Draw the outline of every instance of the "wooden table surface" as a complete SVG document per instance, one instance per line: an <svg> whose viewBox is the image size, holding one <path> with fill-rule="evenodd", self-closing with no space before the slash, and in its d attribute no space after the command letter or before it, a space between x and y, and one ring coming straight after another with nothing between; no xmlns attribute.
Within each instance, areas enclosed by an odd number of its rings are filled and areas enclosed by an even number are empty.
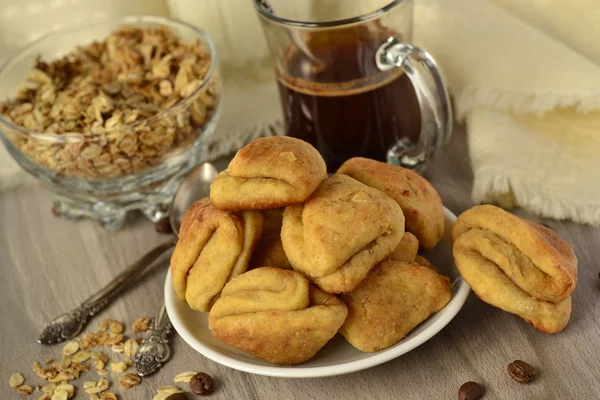
<svg viewBox="0 0 600 400"><path fill-rule="evenodd" d="M598 278L600 254L600 229L567 222L543 220L574 246L579 260L579 282L573 296L573 313L568 326L562 333L550 335L535 331L519 318L483 303L471 294L464 307L453 321L435 337L406 355L369 370L338 377L298 380L257 376L224 367L201 356L189 347L176 335L172 335L173 357L159 373L144 380L140 386L125 391L117 385L118 374L111 373L108 377L120 399L151 399L158 387L172 383L174 375L187 370L206 371L218 380L217 389L210 399L456 399L459 385L473 379L486 387L485 399L540 399L600 399L600 283ZM79 303L153 246L168 238L155 232L152 224L140 218L134 219L123 231L111 233L90 220L70 221L52 216L48 194L41 187L26 187L0 193L0 316L0 358L0 400L19 399L19 395L8 385L10 374L21 371L30 385L44 384L32 370L32 362L60 358L62 346L44 347L36 342L37 335L47 321ZM457 214L472 206L470 198L472 179L464 130L459 127L446 151L434 161L426 175L440 192L445 205ZM103 311L88 327L93 329L102 318L109 317L126 323L129 334L131 323L139 316L153 316L161 300L168 257L164 257L139 282ZM525 360L539 369L539 379L527 386L517 383L507 376L506 365L516 359ZM88 399L82 388L82 380L99 379L94 372L88 372L74 382L80 389L77 399Z"/></svg>

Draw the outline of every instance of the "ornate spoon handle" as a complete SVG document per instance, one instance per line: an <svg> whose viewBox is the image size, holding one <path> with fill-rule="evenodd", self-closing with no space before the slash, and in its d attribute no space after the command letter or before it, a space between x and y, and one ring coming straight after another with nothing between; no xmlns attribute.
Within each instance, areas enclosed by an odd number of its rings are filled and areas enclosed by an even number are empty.
<svg viewBox="0 0 600 400"><path fill-rule="evenodd" d="M173 239L169 241L158 245L147 253L107 284L106 286L83 302L82 306L88 308L98 308L98 311L107 305L109 300L123 290L135 278L150 265L161 255L176 244L177 239Z"/></svg>
<svg viewBox="0 0 600 400"><path fill-rule="evenodd" d="M95 315L108 304L110 300L118 294L134 280L143 271L162 254L169 249L174 246L177 240L175 238L167 242L160 244L151 250L115 278L99 291L87 299L78 307L53 319L44 329L37 341L42 344L52 344L61 342L72 338L79 334L89 319Z"/></svg>
<svg viewBox="0 0 600 400"><path fill-rule="evenodd" d="M166 309L164 300L154 320L141 345L136 352L134 359L134 364L137 370L138 375L143 376L149 375L157 371L170 357L170 348L168 344L168 336L172 328Z"/></svg>

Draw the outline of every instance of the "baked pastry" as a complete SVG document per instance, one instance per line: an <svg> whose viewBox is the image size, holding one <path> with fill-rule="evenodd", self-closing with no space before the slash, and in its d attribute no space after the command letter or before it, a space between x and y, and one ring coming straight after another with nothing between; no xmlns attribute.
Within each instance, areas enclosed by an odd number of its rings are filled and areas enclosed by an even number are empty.
<svg viewBox="0 0 600 400"><path fill-rule="evenodd" d="M452 229L453 253L458 270L480 299L492 305L518 315L538 330L550 333L559 332L565 327L569 319L571 310L571 300L570 295L576 286L577 276L577 259L571 247L552 230L536 223L522 219L493 205L480 205L467 210L459 216Z"/></svg>
<svg viewBox="0 0 600 400"><path fill-rule="evenodd" d="M220 173L210 186L210 198L215 207L224 210L237 210L278 208L293 204L302 203L315 189L321 181L327 177L326 166L324 160L316 149L308 143L291 137L279 136L256 139L238 151L226 170Z"/></svg>
<svg viewBox="0 0 600 400"><path fill-rule="evenodd" d="M356 157L347 161L338 169L337 173L350 176L367 185L382 191L396 201L401 207L405 217L406 231L410 232L416 236L423 250L428 251L434 248L443 237L445 220L441 198L435 189L430 183L415 172L405 168L369 159Z"/></svg>
<svg viewBox="0 0 600 400"><path fill-rule="evenodd" d="M379 351L390 347L402 340L407 334L432 314L442 309L451 300L451 289L449 279L440 275L432 269L418 264L396 261L384 261L377 265L355 291L340 296L348 307L348 316L340 331L350 344L361 351L370 352Z"/></svg>
<svg viewBox="0 0 600 400"><path fill-rule="evenodd" d="M179 298L186 301L192 309L207 312L227 282L232 278L247 270L251 254L261 234L264 219L261 211L242 211L237 213L220 211L213 206L207 197L193 204L184 215L179 233L179 239L171 257L171 271L174 290Z"/></svg>
<svg viewBox="0 0 600 400"><path fill-rule="evenodd" d="M295 271L269 267L262 267L247 272L231 280L224 288L220 298L211 309L209 317L209 326L216 338L227 344L264 360L278 364L292 365L304 362L313 357L338 331L347 316L347 307L336 296L325 293L309 284L303 276Z"/></svg>
<svg viewBox="0 0 600 400"><path fill-rule="evenodd" d="M291 269L291 265L283 248L281 240L281 231L283 215L283 209L272 209L264 211L265 219L264 228L259 241L252 255L250 263L250 268L256 268L266 266Z"/></svg>
<svg viewBox="0 0 600 400"><path fill-rule="evenodd" d="M404 219L401 208L391 199L382 192L367 186L345 175L334 175L321 183L317 189L303 204L287 207L284 212L281 236L283 247L294 269L300 271L323 290L329 293L341 293L353 291L377 263L390 255L400 242L404 232Z"/></svg>
<svg viewBox="0 0 600 400"><path fill-rule="evenodd" d="M414 261L417 255L419 247L419 243L417 239L414 235L409 232L405 232L400 242L390 257L390 259L397 261L401 261L410 262Z"/></svg>

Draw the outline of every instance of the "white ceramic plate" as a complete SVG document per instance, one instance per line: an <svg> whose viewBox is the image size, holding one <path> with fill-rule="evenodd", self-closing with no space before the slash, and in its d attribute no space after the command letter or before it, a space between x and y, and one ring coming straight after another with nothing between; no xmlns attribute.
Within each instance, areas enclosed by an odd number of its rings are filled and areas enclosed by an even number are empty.
<svg viewBox="0 0 600 400"><path fill-rule="evenodd" d="M296 366L279 366L256 358L218 341L212 334L208 327L208 314L195 311L189 308L186 303L177 298L172 287L170 270L167 275L165 286L165 299L167 311L175 329L188 344L201 354L216 362L238 370L261 375L294 378L308 378L338 375L363 370L386 362L402 355L417 347L432 337L447 325L461 309L470 291L468 284L461 278L454 264L451 249L450 229L456 218L452 212L445 208L446 228L444 237L440 244L426 256L443 274L451 278L453 297L446 307L421 324L399 343L385 350L374 353L365 353L355 349L338 333L317 355L307 362Z"/></svg>

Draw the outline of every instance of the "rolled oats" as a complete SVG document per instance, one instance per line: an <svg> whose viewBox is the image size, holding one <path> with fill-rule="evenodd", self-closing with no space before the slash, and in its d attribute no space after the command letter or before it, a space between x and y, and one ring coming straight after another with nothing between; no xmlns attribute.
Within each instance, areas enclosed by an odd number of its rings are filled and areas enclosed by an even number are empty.
<svg viewBox="0 0 600 400"><path fill-rule="evenodd" d="M121 333L110 333L107 338L104 342L105 347L106 346L111 346L119 344L123 341L124 337L125 336Z"/></svg>
<svg viewBox="0 0 600 400"><path fill-rule="evenodd" d="M19 394L26 395L33 393L33 387L29 385L22 385L16 388L16 389Z"/></svg>
<svg viewBox="0 0 600 400"><path fill-rule="evenodd" d="M133 324L132 329L134 333L147 331L150 327L151 321L151 319L147 317L142 317L135 320Z"/></svg>
<svg viewBox="0 0 600 400"><path fill-rule="evenodd" d="M63 390L67 392L69 397L69 398L75 395L75 389L73 385L69 384L62 384L58 386L57 386L55 390L56 391Z"/></svg>
<svg viewBox="0 0 600 400"><path fill-rule="evenodd" d="M128 367L126 363L121 361L122 362L118 362L110 363L110 368L112 372L124 372Z"/></svg>
<svg viewBox="0 0 600 400"><path fill-rule="evenodd" d="M139 375L132 373L129 373L122 375L119 380L119 384L124 388L128 389L141 383L142 379Z"/></svg>
<svg viewBox="0 0 600 400"><path fill-rule="evenodd" d="M124 344L123 349L125 355L129 357L133 357L139 346L137 342L136 341L132 339L128 339Z"/></svg>
<svg viewBox="0 0 600 400"><path fill-rule="evenodd" d="M0 104L0 114L16 125L35 131L56 135L56 141L40 140L12 129L8 135L16 147L35 162L58 173L91 179L119 177L136 173L158 165L172 152L188 147L201 135L206 123L214 112L220 92L218 75L214 73L201 89L212 62L211 57L199 42L184 42L166 28L138 28L124 27L113 32L102 41L80 46L66 56L48 63L39 60L29 72L23 85L13 98ZM152 132L161 132L155 139L145 141ZM171 129L158 130L166 122L171 124ZM162 112L160 118L151 118Z"/></svg>
<svg viewBox="0 0 600 400"><path fill-rule="evenodd" d="M153 398L153 400L164 400L169 396L176 393L184 393L184 391L178 387L176 386L164 386L157 389L157 393Z"/></svg>
<svg viewBox="0 0 600 400"><path fill-rule="evenodd" d="M189 383L192 377L199 373L196 371L187 371L179 374L175 376L174 381L176 383Z"/></svg>
<svg viewBox="0 0 600 400"><path fill-rule="evenodd" d="M112 351L118 353L123 353L124 351L124 343L117 343L119 344L112 345L111 348Z"/></svg>
<svg viewBox="0 0 600 400"><path fill-rule="evenodd" d="M21 386L24 382L24 378L21 373L16 373L12 374L9 380L9 385L12 387L16 387Z"/></svg>
<svg viewBox="0 0 600 400"><path fill-rule="evenodd" d="M105 362L108 361L108 356L102 352L100 351L93 351L90 353L90 357L94 360L97 360Z"/></svg>
<svg viewBox="0 0 600 400"><path fill-rule="evenodd" d="M78 351L80 347L79 342L75 341L72 341L68 343L63 347L63 355L67 356L72 355Z"/></svg>
<svg viewBox="0 0 600 400"><path fill-rule="evenodd" d="M68 400L69 398L68 392L64 390L56 390L53 394L51 398L51 400Z"/></svg>
<svg viewBox="0 0 600 400"><path fill-rule="evenodd" d="M67 355L63 355L59 364L58 365L57 369L59 369L63 370L67 368L71 365L72 360L70 356Z"/></svg>
<svg viewBox="0 0 600 400"><path fill-rule="evenodd" d="M110 332L114 334L116 334L123 333L124 329L123 325L119 322L115 320L112 320L109 325Z"/></svg>
<svg viewBox="0 0 600 400"><path fill-rule="evenodd" d="M117 396L114 393L110 392L105 392L101 394L100 400L118 400Z"/></svg>
<svg viewBox="0 0 600 400"><path fill-rule="evenodd" d="M84 350L82 350L76 353L71 357L71 361L77 363L81 363L86 361L91 358L89 357L91 356L89 352Z"/></svg>

